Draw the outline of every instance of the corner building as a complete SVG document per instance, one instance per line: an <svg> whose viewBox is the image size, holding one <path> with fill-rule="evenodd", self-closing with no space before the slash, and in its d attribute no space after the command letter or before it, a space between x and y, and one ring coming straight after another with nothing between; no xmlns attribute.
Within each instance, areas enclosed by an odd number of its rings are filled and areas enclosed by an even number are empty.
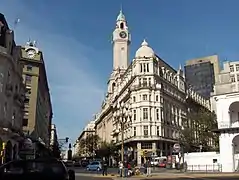
<svg viewBox="0 0 239 180"><path fill-rule="evenodd" d="M26 86L25 101L23 122L22 124L24 132L28 135L39 141L44 143L47 147L49 146L51 133L52 115L53 115L52 110L52 106L50 96L50 92L49 90L47 76L43 57L43 53L36 47L34 42L29 42L24 46L18 46L20 57L20 61L24 69L22 69L24 82Z"/></svg>
<svg viewBox="0 0 239 180"><path fill-rule="evenodd" d="M19 143L22 139L22 122L23 114L22 112L24 104L24 86L21 71L21 66L18 60L18 55L16 51L16 45L14 39L14 33L9 27L4 15L0 13L0 164L16 159L19 147Z"/></svg>
<svg viewBox="0 0 239 180"><path fill-rule="evenodd" d="M145 161L141 153L146 150L152 154L160 156L170 155L174 143L178 142L179 134L183 121L186 121L187 107L186 103L187 93L185 86L185 79L183 71L179 67L179 70L175 70L158 56L145 40L142 43L140 48L135 52L135 57L130 64L129 51L131 41L131 37L125 16L120 12L117 18L116 27L113 33L113 69L108 84L108 92L102 105L101 110L96 119L96 133L103 141L114 142L119 145L121 144L121 130L120 121L112 116L116 111L117 104L122 103L129 105L132 112L132 117L127 119L124 129L124 136L125 150L132 158L136 160L139 166ZM199 96L191 96L192 92L190 95L194 100L200 100L201 104L205 105L208 103Z"/></svg>

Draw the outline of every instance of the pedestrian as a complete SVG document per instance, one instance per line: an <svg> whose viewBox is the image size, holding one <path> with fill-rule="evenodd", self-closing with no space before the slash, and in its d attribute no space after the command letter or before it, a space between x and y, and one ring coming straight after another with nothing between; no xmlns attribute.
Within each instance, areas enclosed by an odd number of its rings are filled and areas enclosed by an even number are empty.
<svg viewBox="0 0 239 180"><path fill-rule="evenodd" d="M124 163L124 177L128 177L128 162L126 160Z"/></svg>
<svg viewBox="0 0 239 180"><path fill-rule="evenodd" d="M123 164L120 160L119 165L119 174L121 178L123 175Z"/></svg>
<svg viewBox="0 0 239 180"><path fill-rule="evenodd" d="M147 178L149 176L151 176L151 165L150 160L147 160L146 165Z"/></svg>
<svg viewBox="0 0 239 180"><path fill-rule="evenodd" d="M107 160L103 160L102 170L102 174L103 176L107 176L107 173L108 165L106 161Z"/></svg>

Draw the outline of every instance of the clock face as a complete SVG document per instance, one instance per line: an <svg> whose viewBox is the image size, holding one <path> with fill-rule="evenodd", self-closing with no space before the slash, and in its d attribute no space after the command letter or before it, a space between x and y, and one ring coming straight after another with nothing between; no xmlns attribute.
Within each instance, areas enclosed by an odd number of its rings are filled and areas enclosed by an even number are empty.
<svg viewBox="0 0 239 180"><path fill-rule="evenodd" d="M122 31L121 31L119 35L120 35L121 38L126 38L127 36L126 32Z"/></svg>
<svg viewBox="0 0 239 180"><path fill-rule="evenodd" d="M28 58L34 58L35 54L36 54L35 50L30 50L28 51L27 52Z"/></svg>

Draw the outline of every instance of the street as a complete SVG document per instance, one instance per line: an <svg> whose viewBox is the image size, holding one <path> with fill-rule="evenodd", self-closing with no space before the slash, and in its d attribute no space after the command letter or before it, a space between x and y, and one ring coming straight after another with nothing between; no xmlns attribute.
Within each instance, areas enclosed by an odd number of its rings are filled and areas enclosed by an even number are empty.
<svg viewBox="0 0 239 180"><path fill-rule="evenodd" d="M145 180L149 179L154 180L161 180L165 179L166 180L166 179L179 180L193 180L191 179L196 180L238 180L239 178L239 176L233 177L195 177L191 176L193 177L187 177L177 178L179 177L172 178L168 177L162 178L158 177L160 178L151 178L153 177L149 178L140 178L130 177L126 179L129 180L136 179ZM111 177L97 177L91 176L93 177L87 176L76 176L76 179L74 180L118 180L125 179L127 178Z"/></svg>
<svg viewBox="0 0 239 180"><path fill-rule="evenodd" d="M188 180L192 179L197 180L234 180L239 179L239 174L206 174L186 173L182 173L173 172L169 170L162 168L156 168L152 173L153 176L148 178L144 176L140 176L128 177L127 180L136 179L144 180L149 179L156 180L163 179L182 180ZM116 176L118 169L116 168L109 168L108 171L108 176L106 177L102 177L101 172L91 171L86 171L85 168L74 168L76 175L76 180L83 180L81 179L88 180L99 180L97 179L108 180L112 179L116 180L125 179L127 178L121 178Z"/></svg>
<svg viewBox="0 0 239 180"><path fill-rule="evenodd" d="M106 177L105 178L101 177L97 177L83 176L76 176L75 180L112 180L112 178Z"/></svg>
<svg viewBox="0 0 239 180"><path fill-rule="evenodd" d="M73 168L76 173L92 174L101 174L101 172L93 171L87 171L86 168L76 167L72 167ZM167 173L165 172L169 173L178 172L180 171L174 170L172 170L164 168L152 168L152 173ZM118 172L118 168L108 168L108 174L117 174ZM141 172L143 172L143 169L141 169ZM70 167L68 167L68 168L72 168Z"/></svg>

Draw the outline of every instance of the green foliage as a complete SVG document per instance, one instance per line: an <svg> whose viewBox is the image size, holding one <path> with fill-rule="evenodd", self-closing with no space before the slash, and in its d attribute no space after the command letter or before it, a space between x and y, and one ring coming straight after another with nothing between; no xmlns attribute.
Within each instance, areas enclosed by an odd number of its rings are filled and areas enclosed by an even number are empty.
<svg viewBox="0 0 239 180"><path fill-rule="evenodd" d="M219 136L213 132L212 131L212 130L217 128L217 122L216 115L215 113L203 108L201 108L197 111L196 111L188 113L188 117L186 121L184 123L184 128L182 131L181 136L181 140L185 147L188 152L192 151L196 151L202 144L203 150L204 151L217 151L219 146ZM195 139L195 130L197 134L197 139ZM213 142L213 146L208 142Z"/></svg>
<svg viewBox="0 0 239 180"><path fill-rule="evenodd" d="M105 157L107 158L111 156L117 156L118 154L117 155L117 150L118 150L116 145L113 143L102 142L99 147L97 151L96 152L96 156L101 158Z"/></svg>
<svg viewBox="0 0 239 180"><path fill-rule="evenodd" d="M79 148L80 152L78 152L79 155L83 153L85 153L83 154L87 153L92 156L93 156L94 152L97 150L98 144L100 139L98 135L90 134L87 136L85 137L87 138L81 139L80 138L79 144Z"/></svg>

